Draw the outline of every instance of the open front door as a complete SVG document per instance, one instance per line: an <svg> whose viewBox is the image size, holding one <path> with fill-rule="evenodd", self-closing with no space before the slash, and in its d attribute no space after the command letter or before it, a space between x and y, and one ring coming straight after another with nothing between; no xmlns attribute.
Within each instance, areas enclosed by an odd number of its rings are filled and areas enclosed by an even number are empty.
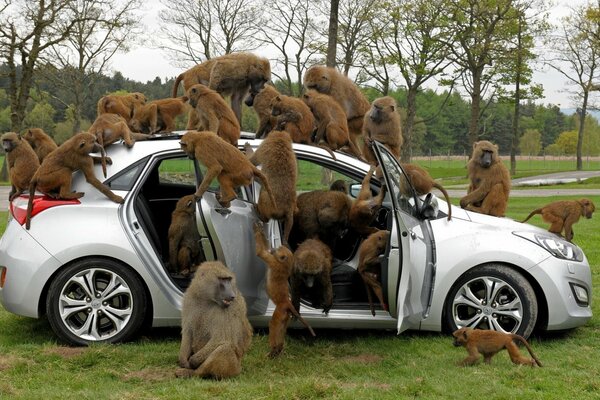
<svg viewBox="0 0 600 400"><path fill-rule="evenodd" d="M383 145L375 142L373 148L383 172L392 202L394 214L394 223L390 237L390 243L388 279L387 291L391 314L397 316L398 322L398 333L410 328L418 328L421 320L426 317L429 311L435 276L435 257L433 237L429 221L419 217L422 201L417 197L397 160Z"/></svg>

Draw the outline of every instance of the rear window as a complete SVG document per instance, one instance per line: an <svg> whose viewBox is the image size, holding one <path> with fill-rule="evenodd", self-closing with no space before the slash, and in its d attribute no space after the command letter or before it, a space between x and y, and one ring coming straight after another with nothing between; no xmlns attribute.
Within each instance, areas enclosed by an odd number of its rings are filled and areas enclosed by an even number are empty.
<svg viewBox="0 0 600 400"><path fill-rule="evenodd" d="M128 168L120 172L105 182L108 187L114 190L131 190L134 184L137 180L143 168L148 161L148 157L140 160L133 164Z"/></svg>

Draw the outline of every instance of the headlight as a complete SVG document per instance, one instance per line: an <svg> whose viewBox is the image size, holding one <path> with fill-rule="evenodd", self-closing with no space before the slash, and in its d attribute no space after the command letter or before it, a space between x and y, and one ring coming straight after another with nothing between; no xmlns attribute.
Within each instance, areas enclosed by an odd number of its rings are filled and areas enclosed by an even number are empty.
<svg viewBox="0 0 600 400"><path fill-rule="evenodd" d="M574 261L583 261L583 253L581 249L575 245L551 233L527 232L512 232L517 236L524 238L542 247L556 257L562 259Z"/></svg>

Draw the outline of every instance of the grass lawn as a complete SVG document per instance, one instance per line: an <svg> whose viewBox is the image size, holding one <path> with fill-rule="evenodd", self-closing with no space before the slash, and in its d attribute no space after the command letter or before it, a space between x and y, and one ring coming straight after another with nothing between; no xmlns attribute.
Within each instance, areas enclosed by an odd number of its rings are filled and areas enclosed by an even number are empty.
<svg viewBox="0 0 600 400"><path fill-rule="evenodd" d="M492 364L463 368L455 364L467 355L463 348L454 348L448 335L420 332L409 332L396 336L394 332L366 331L317 330L317 337L312 339L302 330L292 330L288 336L284 353L279 359L267 359L268 343L265 330L255 332L251 349L243 361L243 372L238 378L220 382L195 379L183 380L174 378L180 338L178 329L152 329L136 342L118 345L95 345L88 348L67 348L58 343L46 321L18 317L0 309L0 398L21 399L244 399L303 399L322 398L345 399L455 399L459 398L486 399L541 399L600 398L600 344L599 303L595 302L593 307L596 317L585 326L572 331L531 337L530 342L545 368L534 368L512 365L505 351L494 358ZM599 294L600 254L600 216L590 220L582 220L574 226L576 242L583 247L592 266L596 298ZM514 198L509 202L508 216L522 220L532 209L557 199L553 198ZM544 226L540 217L536 215L530 222ZM6 220L6 213L0 213L0 221ZM600 206L600 195L593 199Z"/></svg>

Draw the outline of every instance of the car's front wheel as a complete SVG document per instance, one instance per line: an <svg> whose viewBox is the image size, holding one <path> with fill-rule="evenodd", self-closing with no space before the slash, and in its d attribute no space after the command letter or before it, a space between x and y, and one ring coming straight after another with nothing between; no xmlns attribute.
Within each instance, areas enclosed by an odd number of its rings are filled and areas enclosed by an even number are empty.
<svg viewBox="0 0 600 400"><path fill-rule="evenodd" d="M502 332L518 334L527 338L534 329L538 313L537 299L533 288L524 276L514 269L504 265L490 264L472 269L459 278L450 291L446 300L444 310L446 328L451 332L459 328L466 327L495 330Z"/></svg>
<svg viewBox="0 0 600 400"><path fill-rule="evenodd" d="M138 276L128 268L110 259L91 258L78 261L64 268L55 278L49 287L46 311L51 327L60 339L75 345L87 345L93 342L104 342L113 343L125 341L132 338L140 329L144 321L147 308L147 300L146 293Z"/></svg>

